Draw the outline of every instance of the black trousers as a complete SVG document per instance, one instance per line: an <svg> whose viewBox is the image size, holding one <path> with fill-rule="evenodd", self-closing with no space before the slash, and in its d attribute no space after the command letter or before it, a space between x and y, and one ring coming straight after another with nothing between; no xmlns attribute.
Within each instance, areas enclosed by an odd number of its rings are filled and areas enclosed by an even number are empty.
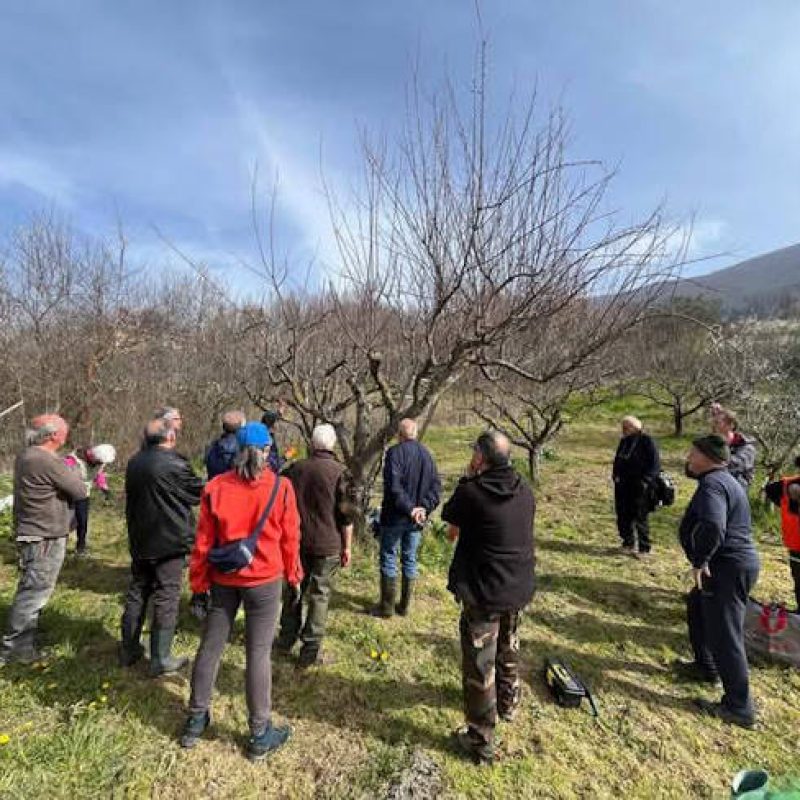
<svg viewBox="0 0 800 800"><path fill-rule="evenodd" d="M715 563L710 565L711 577L703 576L703 590L693 588L687 599L687 618L690 639L696 662L711 674L718 674L722 682L724 691L722 702L725 707L738 714L752 715L753 707L749 689L749 673L744 643L744 629L745 611L748 597L758 578L758 567L729 563Z"/></svg>
<svg viewBox="0 0 800 800"><path fill-rule="evenodd" d="M85 498L74 502L74 509L77 539L77 548L79 551L86 548L88 531L88 524L90 504L89 498Z"/></svg>
<svg viewBox="0 0 800 800"><path fill-rule="evenodd" d="M131 581L127 592L121 624L123 643L129 645L139 643L149 601L153 601L153 628L164 629L174 629L177 624L185 556L181 555L159 560L133 560L131 566Z"/></svg>
<svg viewBox="0 0 800 800"><path fill-rule="evenodd" d="M791 573L793 580L797 612L800 613L800 551L789 551L789 560Z"/></svg>
<svg viewBox="0 0 800 800"><path fill-rule="evenodd" d="M636 484L616 483L615 488L615 507L618 531L624 547L635 547L638 539L638 547L640 552L650 552L651 546L648 516L650 511L643 487Z"/></svg>

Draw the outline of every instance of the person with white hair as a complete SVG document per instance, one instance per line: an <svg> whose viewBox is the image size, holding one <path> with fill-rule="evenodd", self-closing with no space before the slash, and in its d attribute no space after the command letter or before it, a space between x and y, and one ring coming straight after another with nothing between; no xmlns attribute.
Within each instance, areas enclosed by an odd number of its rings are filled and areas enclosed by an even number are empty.
<svg viewBox="0 0 800 800"><path fill-rule="evenodd" d="M238 431L246 422L246 416L242 411L232 410L224 413L222 417L222 435L213 442L209 447L206 454L205 462L208 480L209 480L232 469L234 460L239 450L236 435Z"/></svg>
<svg viewBox="0 0 800 800"><path fill-rule="evenodd" d="M648 516L653 509L651 496L653 483L661 470L659 453L655 440L644 432L642 422L634 416L625 416L621 422L622 435L614 459L612 475L615 491L615 507L618 531L622 542L622 552L637 557L647 557L651 552L651 545Z"/></svg>
<svg viewBox="0 0 800 800"><path fill-rule="evenodd" d="M334 577L340 567L345 568L350 562L356 501L352 479L348 470L335 458L336 432L330 424L320 424L312 431L312 452L309 458L294 463L284 472L294 486L301 522L301 561L304 575L299 594L287 588L284 594L279 636L276 642L277 652L288 655L299 638L301 643L297 666L302 669L330 662L330 656L323 655L322 646ZM304 601L306 606L305 620L303 616Z"/></svg>
<svg viewBox="0 0 800 800"><path fill-rule="evenodd" d="M69 523L69 503L84 500L87 496L86 486L79 475L69 469L57 454L67 440L69 428L64 419L53 413L34 417L26 436L27 447L17 457L14 468L13 526L21 567L20 579L8 616L5 633L0 646L0 665L12 661L30 663L39 660L41 656L35 641L40 613L53 593L65 557Z"/></svg>

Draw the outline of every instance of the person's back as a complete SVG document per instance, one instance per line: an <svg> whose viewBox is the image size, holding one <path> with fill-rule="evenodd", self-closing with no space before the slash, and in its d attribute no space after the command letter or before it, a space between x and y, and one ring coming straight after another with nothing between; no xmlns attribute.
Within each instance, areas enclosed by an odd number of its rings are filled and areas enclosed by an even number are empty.
<svg viewBox="0 0 800 800"><path fill-rule="evenodd" d="M304 552L321 556L339 555L342 545L340 529L351 521L353 508L349 516L344 505L347 501L342 495L346 489L341 485L347 469L328 451L317 451L311 457L295 463L285 472L294 487L300 514L302 535L301 546Z"/></svg>
<svg viewBox="0 0 800 800"><path fill-rule="evenodd" d="M158 447L148 447L135 455L128 463L125 480L126 498L126 514L131 555L137 559L158 559L166 556L189 552L193 543L194 525L192 506L198 504L203 482L193 472L187 461L176 452Z"/></svg>
<svg viewBox="0 0 800 800"><path fill-rule="evenodd" d="M388 525L408 521L412 509L418 507L435 508L439 501L440 484L433 457L427 449L415 439L409 439L400 442L387 450L384 467L384 490L381 513L381 525Z"/></svg>
<svg viewBox="0 0 800 800"><path fill-rule="evenodd" d="M493 611L502 611L523 608L534 595L534 528L535 500L530 487L511 466L501 466L462 480L453 496L443 509L443 518L456 524L460 532L449 576L448 588L465 603Z"/></svg>
<svg viewBox="0 0 800 800"><path fill-rule="evenodd" d="M205 461L207 475L209 480L232 469L234 460L238 450L238 445L236 439L236 433L225 433L213 442L209 448Z"/></svg>
<svg viewBox="0 0 800 800"><path fill-rule="evenodd" d="M63 537L67 535L69 524L69 502L86 497L86 488L79 474L71 471L57 454L33 446L25 448L16 458L14 469L14 494L13 511L15 535L18 540Z"/></svg>

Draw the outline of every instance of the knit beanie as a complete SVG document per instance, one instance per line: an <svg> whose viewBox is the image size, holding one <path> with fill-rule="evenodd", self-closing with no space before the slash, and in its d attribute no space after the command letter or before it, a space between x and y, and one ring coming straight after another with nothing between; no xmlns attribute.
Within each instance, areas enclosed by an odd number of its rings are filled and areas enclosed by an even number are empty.
<svg viewBox="0 0 800 800"><path fill-rule="evenodd" d="M716 434L710 434L705 436L699 437L693 440L692 444L696 448L710 459L718 463L727 462L730 457L730 451L728 445L722 437Z"/></svg>

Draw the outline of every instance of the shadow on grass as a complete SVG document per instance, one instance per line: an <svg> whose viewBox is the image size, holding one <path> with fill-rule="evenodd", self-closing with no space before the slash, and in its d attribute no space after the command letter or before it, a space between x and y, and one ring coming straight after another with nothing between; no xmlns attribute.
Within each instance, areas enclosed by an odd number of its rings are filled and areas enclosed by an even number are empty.
<svg viewBox="0 0 800 800"><path fill-rule="evenodd" d="M592 576L586 576L545 573L537 577L537 590L562 596L571 594L592 602L607 611L625 616L634 616L655 625L673 625L683 616L684 596L675 590Z"/></svg>
<svg viewBox="0 0 800 800"><path fill-rule="evenodd" d="M184 710L185 678L177 676L153 680L146 677L144 662L128 670L117 666L117 641L98 620L74 618L47 607L42 614L40 622L41 638L44 644L55 649L55 653L44 662L34 665L10 664L3 668L3 678L34 696L42 706L58 709L67 722L76 714L91 708L109 708L127 716L135 716L145 725L155 728L169 737L175 736L183 719ZM182 684L182 690L178 696L168 689L168 682ZM9 604L0 604L0 619L6 620Z"/></svg>
<svg viewBox="0 0 800 800"><path fill-rule="evenodd" d="M358 594L351 593L334 588L330 604L331 610L341 610L367 614L377 602L377 587L374 595Z"/></svg>
<svg viewBox="0 0 800 800"><path fill-rule="evenodd" d="M59 584L77 590L108 595L123 595L127 589L131 574L130 566L116 563L110 563L94 557L86 558L77 558L73 555L67 555L59 577Z"/></svg>
<svg viewBox="0 0 800 800"><path fill-rule="evenodd" d="M591 544L560 539L562 540L547 538L539 536L536 543L537 550L549 552L562 553L570 555L578 554L599 557L621 557L621 553L619 545L611 545Z"/></svg>

